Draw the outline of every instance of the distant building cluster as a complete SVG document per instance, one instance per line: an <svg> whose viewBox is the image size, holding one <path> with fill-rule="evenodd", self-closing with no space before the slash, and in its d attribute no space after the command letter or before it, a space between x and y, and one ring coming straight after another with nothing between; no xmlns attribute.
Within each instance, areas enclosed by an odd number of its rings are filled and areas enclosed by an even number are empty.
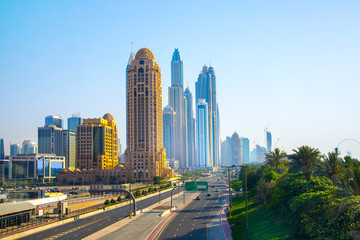
<svg viewBox="0 0 360 240"><path fill-rule="evenodd" d="M250 152L250 143L248 138L243 137L239 137L238 133L234 132L232 136L225 139L221 144L221 164L224 166L240 165L244 164L259 163L263 163L265 160L265 154L272 150L272 139L271 132L266 131L266 140L267 148L261 146L256 144Z"/></svg>

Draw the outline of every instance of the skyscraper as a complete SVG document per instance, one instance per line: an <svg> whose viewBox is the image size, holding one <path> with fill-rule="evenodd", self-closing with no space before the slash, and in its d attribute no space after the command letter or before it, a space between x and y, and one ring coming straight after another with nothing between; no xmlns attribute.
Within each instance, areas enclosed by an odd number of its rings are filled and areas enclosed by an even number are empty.
<svg viewBox="0 0 360 240"><path fill-rule="evenodd" d="M208 125L209 121L208 116L208 105L205 99L200 99L197 101L196 110L196 119L197 125L196 123L197 137L197 155L198 153L197 160L197 167L203 168L206 167L210 167L212 166L211 161L209 143L209 129Z"/></svg>
<svg viewBox="0 0 360 240"><path fill-rule="evenodd" d="M70 130L63 130L63 156L65 156L65 168L70 168L68 167L75 168L76 150L76 134L74 131Z"/></svg>
<svg viewBox="0 0 360 240"><path fill-rule="evenodd" d="M169 105L164 108L163 113L163 143L166 150L166 155L167 159L175 159L175 111Z"/></svg>
<svg viewBox="0 0 360 240"><path fill-rule="evenodd" d="M203 99L208 103L208 111L209 133L209 142L211 165L214 166L218 166L219 162L220 153L219 144L220 143L219 134L220 130L218 114L219 114L219 109L217 101L216 90L216 77L215 72L213 67L209 67L209 68L205 65L202 70L195 85L196 89L196 100Z"/></svg>
<svg viewBox="0 0 360 240"><path fill-rule="evenodd" d="M76 129L77 125L81 125L82 123L82 117L81 119L80 114L72 114L72 117L68 118L67 121L68 130L72 130L72 131L76 132Z"/></svg>
<svg viewBox="0 0 360 240"><path fill-rule="evenodd" d="M240 165L241 163L241 154L240 141L239 134L238 136L237 132L234 132L231 138L231 164L234 165Z"/></svg>
<svg viewBox="0 0 360 240"><path fill-rule="evenodd" d="M22 154L37 154L38 152L38 145L34 142L33 142L30 140L24 140L22 144L21 153Z"/></svg>
<svg viewBox="0 0 360 240"><path fill-rule="evenodd" d="M0 159L4 159L5 157L4 142L4 141L1 137L0 140Z"/></svg>
<svg viewBox="0 0 360 240"><path fill-rule="evenodd" d="M20 152L20 145L18 144L11 144L10 147L10 156L15 156L19 154Z"/></svg>
<svg viewBox="0 0 360 240"><path fill-rule="evenodd" d="M191 92L190 91L189 87L187 87L184 93L184 96L187 102L186 116L187 126L187 132L188 158L188 162L189 166L195 166L196 159L195 154L196 145L195 144L195 123L193 107L193 97Z"/></svg>
<svg viewBox="0 0 360 240"><path fill-rule="evenodd" d="M188 167L188 141L187 137L188 133L187 131L186 110L187 101L184 97L183 82L183 62L181 59L178 49L175 49L173 53L171 64L171 87L169 87L169 99L168 103L174 110L176 114L175 117L175 159L179 160L179 164L181 168Z"/></svg>
<svg viewBox="0 0 360 240"><path fill-rule="evenodd" d="M38 150L39 153L50 154L55 154L58 156L63 156L63 137L62 128L60 128L55 125L50 124L43 127L39 127L38 130L38 143L39 147Z"/></svg>
<svg viewBox="0 0 360 240"><path fill-rule="evenodd" d="M266 138L267 152L271 152L272 148L272 136L270 131L266 131Z"/></svg>
<svg viewBox="0 0 360 240"><path fill-rule="evenodd" d="M59 128L63 128L62 120L60 116L56 116L50 115L45 118L45 126L54 125Z"/></svg>
<svg viewBox="0 0 360 240"><path fill-rule="evenodd" d="M113 169L118 163L118 143L117 126L116 122L111 114L107 113L101 118L83 119L83 124L77 126L76 141L76 168L83 169Z"/></svg>
<svg viewBox="0 0 360 240"><path fill-rule="evenodd" d="M242 156L243 156L242 158L243 162L241 163L248 164L250 163L250 146L249 139L247 138L243 138L243 136L240 140L242 143Z"/></svg>
<svg viewBox="0 0 360 240"><path fill-rule="evenodd" d="M231 139L230 137L226 137L226 139L222 142L221 149L222 147L221 152L222 166L230 166L232 165L231 148Z"/></svg>
<svg viewBox="0 0 360 240"><path fill-rule="evenodd" d="M153 53L148 48L142 48L136 53L135 58L129 62L127 69L127 147L125 154L125 163L131 174L135 180L143 180L152 181L154 176L160 176L164 178L172 176L172 171L168 167L166 161L166 153L163 144L163 123L162 102L161 69L155 61Z"/></svg>

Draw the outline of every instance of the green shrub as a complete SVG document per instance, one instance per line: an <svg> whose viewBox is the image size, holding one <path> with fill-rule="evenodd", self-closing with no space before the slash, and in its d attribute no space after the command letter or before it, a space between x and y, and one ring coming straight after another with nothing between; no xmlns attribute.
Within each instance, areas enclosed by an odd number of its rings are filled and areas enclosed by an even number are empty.
<svg viewBox="0 0 360 240"><path fill-rule="evenodd" d="M113 199L111 199L110 202L111 204L115 204L117 202Z"/></svg>
<svg viewBox="0 0 360 240"><path fill-rule="evenodd" d="M268 182L274 181L279 178L280 175L278 174L274 171L269 171L265 173L264 176L265 181Z"/></svg>
<svg viewBox="0 0 360 240"><path fill-rule="evenodd" d="M109 199L108 201L107 199L104 203L104 205L109 205L110 203Z"/></svg>
<svg viewBox="0 0 360 240"><path fill-rule="evenodd" d="M122 200L120 196L117 198L118 203L119 202Z"/></svg>

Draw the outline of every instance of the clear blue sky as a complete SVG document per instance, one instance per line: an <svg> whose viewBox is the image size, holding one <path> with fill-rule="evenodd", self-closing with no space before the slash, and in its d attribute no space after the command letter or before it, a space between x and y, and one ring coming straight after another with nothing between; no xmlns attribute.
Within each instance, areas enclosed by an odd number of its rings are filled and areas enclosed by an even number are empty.
<svg viewBox="0 0 360 240"><path fill-rule="evenodd" d="M196 79L204 64L214 66L217 76L217 88L221 119L221 138L231 135L235 130L242 136L250 138L251 143L265 144L264 128L268 125L273 135L274 144L279 138L277 146L289 152L298 146L307 145L319 148L324 153L332 150L343 138L354 138L360 141L360 13L360 1L266 1L38 1L0 1L0 84L1 97L0 137L4 138L8 155L10 142L19 143L28 138L37 142L37 127L43 126L45 116L52 114L59 115L65 120L75 112L80 112L83 118L101 117L108 112L113 114L119 125L121 141L125 142L126 121L125 94L125 70L131 48L131 42L135 43L135 51L145 46L152 51L162 70L163 106L167 105L167 89L170 84L170 62L174 48L178 48L184 63L184 82L188 84L193 93ZM360 145L346 141L340 148L344 152L351 151L355 157L360 157Z"/></svg>

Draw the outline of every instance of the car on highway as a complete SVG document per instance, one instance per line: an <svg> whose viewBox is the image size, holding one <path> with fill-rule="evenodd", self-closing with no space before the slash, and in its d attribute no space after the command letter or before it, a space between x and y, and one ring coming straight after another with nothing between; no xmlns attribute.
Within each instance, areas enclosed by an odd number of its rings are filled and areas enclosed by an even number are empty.
<svg viewBox="0 0 360 240"><path fill-rule="evenodd" d="M216 188L215 192L219 192L219 190L220 189Z"/></svg>
<svg viewBox="0 0 360 240"><path fill-rule="evenodd" d="M211 194L209 193L207 193L207 196L211 196Z"/></svg>
<svg viewBox="0 0 360 240"><path fill-rule="evenodd" d="M197 195L196 200L201 200L200 196L198 196Z"/></svg>

